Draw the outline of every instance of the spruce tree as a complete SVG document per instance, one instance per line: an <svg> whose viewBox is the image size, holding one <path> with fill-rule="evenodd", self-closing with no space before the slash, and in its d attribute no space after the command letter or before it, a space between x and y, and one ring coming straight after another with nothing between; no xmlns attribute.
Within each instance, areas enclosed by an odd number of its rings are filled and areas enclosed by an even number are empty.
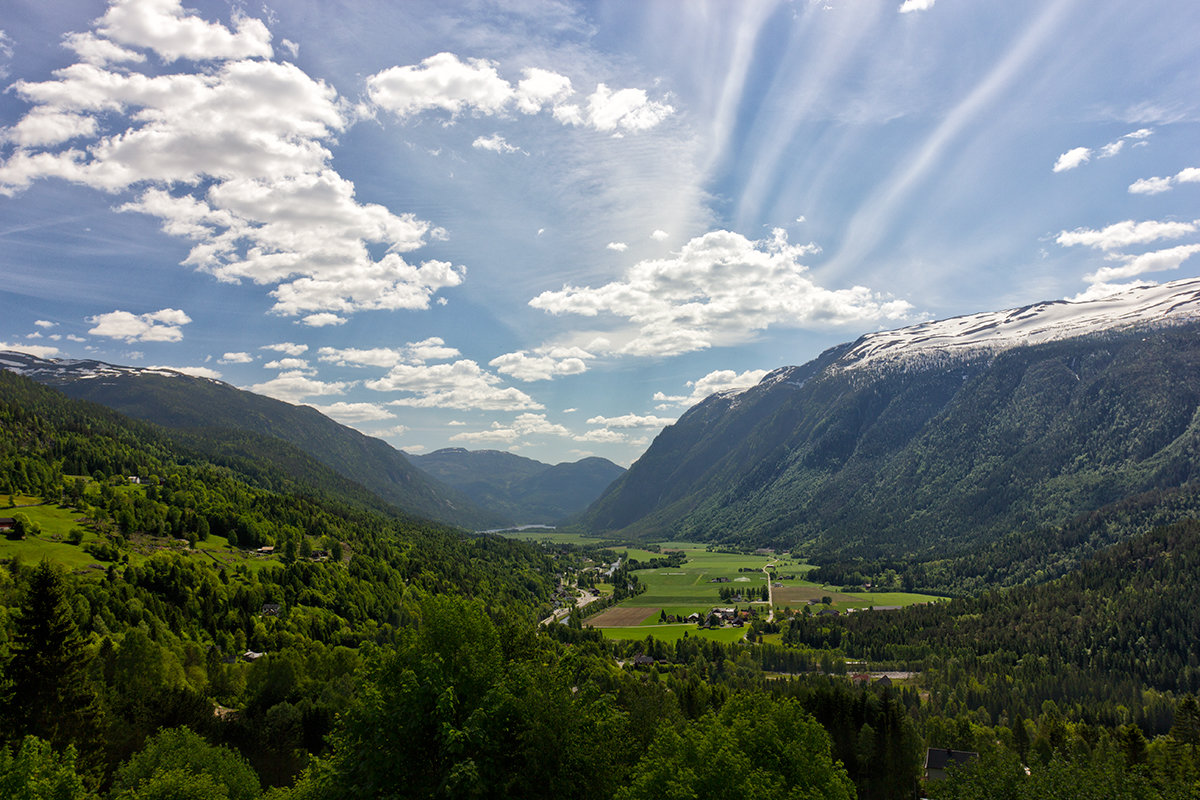
<svg viewBox="0 0 1200 800"><path fill-rule="evenodd" d="M59 571L43 560L33 571L17 620L11 655L5 670L7 684L0 710L7 737L18 738L31 735L48 741L58 751L70 744L76 745L84 755L95 754L99 739L100 713L97 696L89 682L86 669L89 659L84 642L73 620L67 588Z"/></svg>

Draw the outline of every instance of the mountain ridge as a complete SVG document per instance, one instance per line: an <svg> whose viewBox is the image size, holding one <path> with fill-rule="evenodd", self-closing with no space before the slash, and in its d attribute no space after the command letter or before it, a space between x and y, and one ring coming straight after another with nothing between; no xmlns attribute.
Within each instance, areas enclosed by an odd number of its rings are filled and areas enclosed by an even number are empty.
<svg viewBox="0 0 1200 800"><path fill-rule="evenodd" d="M848 555L927 559L973 551L990 537L1057 523L1139 492L1179 485L1200 475L1200 300L1200 281L1190 280L1089 304L1053 303L1027 307L1055 312L1041 320L1087 319L1085 327L1029 326L1037 314L997 312L989 316L1013 319L1022 336L972 334L960 349L926 345L932 323L867 336L830 349L805 365L775 369L749 390L714 394L689 410L656 438L647 451L583 516L584 526L596 532L791 547L816 558ZM876 344L908 340L916 346L907 359L897 346L873 350ZM1130 308L1159 308L1160 314L1122 314ZM886 352L889 358L861 361L863 353Z"/></svg>
<svg viewBox="0 0 1200 800"><path fill-rule="evenodd" d="M361 485L389 504L411 514L469 528L485 528L508 522L503 516L477 507L461 492L441 483L414 467L403 454L383 441L332 420L309 406L295 405L240 389L224 382L161 367L149 368L126 367L85 359L44 359L14 351L0 352L0 367L58 389L73 398L92 401L134 418L208 437L222 438L216 431L244 431L284 441L349 480Z"/></svg>

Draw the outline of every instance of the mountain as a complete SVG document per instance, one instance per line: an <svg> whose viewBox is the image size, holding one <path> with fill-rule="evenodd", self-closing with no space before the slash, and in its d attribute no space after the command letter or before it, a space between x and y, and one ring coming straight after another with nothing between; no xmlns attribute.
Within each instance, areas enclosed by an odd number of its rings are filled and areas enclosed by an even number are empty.
<svg viewBox="0 0 1200 800"><path fill-rule="evenodd" d="M412 463L438 480L461 491L477 505L501 512L513 522L520 524L557 523L581 512L624 472L623 468L606 459L594 457L551 465L511 453L491 450L471 451L461 448L448 448L422 455L408 455Z"/></svg>
<svg viewBox="0 0 1200 800"><path fill-rule="evenodd" d="M804 366L776 369L753 388L711 395L662 432L647 451L584 515L589 529L650 537L675 537L791 547L818 559L857 557L930 560L972 552L1008 533L1036 531L1139 493L1179 486L1200 476L1200 279L1132 290L1100 301L1043 303L1011 311L977 314L873 334L831 349Z"/></svg>
<svg viewBox="0 0 1200 800"><path fill-rule="evenodd" d="M504 516L477 507L460 492L439 482L412 466L403 454L386 443L331 420L310 407L293 405L243 390L217 380L194 377L164 368L135 368L88 360L42 359L18 352L0 352L0 367L60 390L68 396L101 404L128 416L190 433L192 446L218 449L250 461L259 459L310 472L296 450L350 481L362 486L390 505L416 515L471 528L485 528L508 522Z"/></svg>

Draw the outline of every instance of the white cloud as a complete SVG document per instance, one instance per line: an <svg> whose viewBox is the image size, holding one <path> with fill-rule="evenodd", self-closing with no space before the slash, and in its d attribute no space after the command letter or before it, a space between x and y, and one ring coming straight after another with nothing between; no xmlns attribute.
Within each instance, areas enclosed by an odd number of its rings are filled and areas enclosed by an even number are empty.
<svg viewBox="0 0 1200 800"><path fill-rule="evenodd" d="M595 357L580 347L542 346L534 350L531 354L524 350L504 354L491 360L488 364L499 372L527 382L531 381L548 380L558 376L580 374L587 371L587 361Z"/></svg>
<svg viewBox="0 0 1200 800"><path fill-rule="evenodd" d="M510 144L500 134L494 134L487 137L481 136L477 137L472 144L473 148L486 150L502 154L521 153L528 155L525 151L520 148Z"/></svg>
<svg viewBox="0 0 1200 800"><path fill-rule="evenodd" d="M620 443L625 442L629 439L625 434L605 428L598 428L572 437L575 441L599 443Z"/></svg>
<svg viewBox="0 0 1200 800"><path fill-rule="evenodd" d="M287 355L296 356L303 354L308 350L308 345L287 342L271 344L262 346L260 349L270 350L287 354Z"/></svg>
<svg viewBox="0 0 1200 800"><path fill-rule="evenodd" d="M117 208L158 217L165 232L195 243L183 263L226 281L273 285L274 311L320 325L362 309L425 309L438 290L461 284L464 269L436 261L410 265L402 255L445 233L411 214L395 214L380 205L357 202L354 185L332 170L329 145L360 113L328 85L291 64L271 61L270 35L263 23L234 13L235 31L185 11L177 0L122 0L113 3L91 32L67 38L82 60L54 72L51 81L17 81L10 89L33 108L0 136L18 145L0 165L0 193L13 195L37 179L56 178L111 192L138 191L136 197ZM162 75L121 53L124 46L152 49L165 60L193 59L197 64ZM104 66L112 60L135 63L118 69Z"/></svg>
<svg viewBox="0 0 1200 800"><path fill-rule="evenodd" d="M517 86L516 101L518 110L527 114L537 113L545 106L560 103L574 93L570 79L557 73L539 68L528 68L523 71L526 76Z"/></svg>
<svg viewBox="0 0 1200 800"><path fill-rule="evenodd" d="M1057 243L1064 246L1083 245L1102 250L1109 251L1135 244L1144 244L1161 239L1178 238L1196 231L1198 222L1163 222L1151 220L1140 222L1125 220L1108 226L1099 230L1078 228L1073 231L1062 231L1056 239Z"/></svg>
<svg viewBox="0 0 1200 800"><path fill-rule="evenodd" d="M1159 194L1173 189L1175 184L1200 182L1200 168L1190 167L1182 170L1172 177L1155 177L1137 180L1129 186L1128 192L1135 194Z"/></svg>
<svg viewBox="0 0 1200 800"><path fill-rule="evenodd" d="M631 355L664 357L748 340L770 326L807 327L902 319L912 311L906 301L887 299L865 287L831 290L813 284L799 258L816 250L815 245L790 246L782 229L775 229L772 239L753 241L729 231L714 231L692 240L671 258L642 261L630 268L623 279L596 288L565 286L562 290L545 292L530 301L531 306L556 314L575 314L591 317L606 314L627 321L631 326L610 335L612 352Z"/></svg>
<svg viewBox="0 0 1200 800"><path fill-rule="evenodd" d="M349 384L342 382L324 382L317 380L302 372L292 371L283 373L268 381L246 387L250 391L291 403L298 403L306 397L343 394Z"/></svg>
<svg viewBox="0 0 1200 800"><path fill-rule="evenodd" d="M1057 173L1076 168L1089 161L1093 154L1100 158L1110 158L1119 154L1127 141L1135 142L1134 146L1142 146L1146 144L1144 140L1153 134L1153 129L1143 128L1129 133L1100 147L1094 151L1086 147L1076 147L1060 155L1053 168L1053 172Z"/></svg>
<svg viewBox="0 0 1200 800"><path fill-rule="evenodd" d="M218 362L222 364L241 364L250 363L254 360L253 356L245 352L226 352Z"/></svg>
<svg viewBox="0 0 1200 800"><path fill-rule="evenodd" d="M445 360L461 355L457 349L445 345L444 340L438 337L431 337L421 341L408 343L400 348L373 348L367 349L322 347L319 351L319 360L341 366L364 366L391 367L401 363L420 364L433 360Z"/></svg>
<svg viewBox="0 0 1200 800"><path fill-rule="evenodd" d="M535 435L570 436L570 432L562 425L548 421L544 414L523 413L518 415L508 426L498 422L493 422L491 428L482 431L458 433L450 437L451 441L486 442L497 442L510 443L524 437Z"/></svg>
<svg viewBox="0 0 1200 800"><path fill-rule="evenodd" d="M111 41L132 47L151 49L165 61L169 62L182 58L197 60L231 59L255 57L271 58L270 32L261 21L246 17L235 11L233 20L236 30L232 32L222 25L206 22L187 13L179 0L112 0L106 13L97 23L98 32Z"/></svg>
<svg viewBox="0 0 1200 800"><path fill-rule="evenodd" d="M397 364L381 379L365 382L366 388L383 392L405 392L412 396L390 401L392 405L420 407L493 410L509 410L542 409L541 405L524 393L512 387L500 388L501 379L481 369L474 361L461 360L451 363L428 365Z"/></svg>
<svg viewBox="0 0 1200 800"><path fill-rule="evenodd" d="M640 131L655 127L675 111L669 104L649 100L645 90L629 88L613 92L604 83L600 83L587 102L588 113L587 118L589 125L600 131Z"/></svg>
<svg viewBox="0 0 1200 800"><path fill-rule="evenodd" d="M675 111L666 102L651 100L643 89L627 88L614 91L601 82L586 100L586 109L578 104L565 102L575 93L569 77L539 68L527 68L516 87L500 76L494 63L483 59L461 59L453 53L443 52L427 58L418 65L394 66L367 78L368 95L373 103L403 119L431 110L448 111L452 118L467 112L484 116L504 115L512 105L523 114L533 114L549 108L553 117L564 125L588 126L603 132L639 132L655 127Z"/></svg>
<svg viewBox="0 0 1200 800"><path fill-rule="evenodd" d="M290 357L281 359L270 361L264 364L264 367L268 369L287 370L311 370L309 363L305 359Z"/></svg>
<svg viewBox="0 0 1200 800"><path fill-rule="evenodd" d="M1117 266L1106 266L1084 278L1091 283L1107 284L1112 281L1132 277L1146 273L1177 269L1182 263L1200 250L1200 244L1191 244L1125 257L1124 263Z"/></svg>
<svg viewBox="0 0 1200 800"><path fill-rule="evenodd" d="M1150 177L1152 178L1139 179L1128 187L1129 194L1142 194L1151 195L1171 191L1171 177Z"/></svg>
<svg viewBox="0 0 1200 800"><path fill-rule="evenodd" d="M402 445L397 448L407 453L420 453L428 449L427 445L419 444L410 444L408 445Z"/></svg>
<svg viewBox="0 0 1200 800"><path fill-rule="evenodd" d="M328 312L320 312L303 317L301 322L310 327L322 327L343 325L346 321L345 318L341 317L336 314Z"/></svg>
<svg viewBox="0 0 1200 800"><path fill-rule="evenodd" d="M52 328L57 326L56 322L45 320L39 320L34 320L34 325L41 328L46 329Z"/></svg>
<svg viewBox="0 0 1200 800"><path fill-rule="evenodd" d="M20 343L11 343L0 341L0 350L10 350L29 354L39 358L53 358L59 355L60 350L57 347L44 345L31 345Z"/></svg>
<svg viewBox="0 0 1200 800"><path fill-rule="evenodd" d="M74 334L69 334L65 337L70 341L80 343L85 342L87 338L78 336Z"/></svg>
<svg viewBox="0 0 1200 800"><path fill-rule="evenodd" d="M347 425L390 419L396 417L393 413L380 405L366 402L349 402L339 401L329 405L306 404L319 411L326 416ZM393 429L393 433L400 433L407 429L400 425L397 430Z"/></svg>
<svg viewBox="0 0 1200 800"><path fill-rule="evenodd" d="M934 6L936 0L905 0L898 8L899 13L908 13L916 11L922 11L930 9Z"/></svg>
<svg viewBox="0 0 1200 800"><path fill-rule="evenodd" d="M1103 299L1122 292L1138 287L1154 285L1152 281L1134 281L1121 284L1093 283L1084 291L1074 296L1066 298L1069 302L1084 302Z"/></svg>
<svg viewBox="0 0 1200 800"><path fill-rule="evenodd" d="M1086 147L1076 147L1060 155L1053 167L1053 172L1056 173L1076 168L1089 161L1091 153L1090 149Z"/></svg>
<svg viewBox="0 0 1200 800"><path fill-rule="evenodd" d="M609 242L606 246L607 249L619 252L625 252L628 248L628 244L623 242Z"/></svg>
<svg viewBox="0 0 1200 800"><path fill-rule="evenodd" d="M39 332L35 332L37 331L24 335L26 339L40 339L44 336Z"/></svg>
<svg viewBox="0 0 1200 800"><path fill-rule="evenodd" d="M749 370L739 373L734 370L715 370L696 380L687 382L686 386L692 389L689 395L669 396L661 392L656 392L653 398L658 404L655 409L662 410L674 407L695 405L714 393L733 389L743 390L758 384L766 374L768 370Z"/></svg>
<svg viewBox="0 0 1200 800"><path fill-rule="evenodd" d="M644 428L661 428L673 424L676 420L672 418L668 418L646 415L627 414L617 417L610 417L598 416L587 419L587 425L598 425L603 427L623 429Z"/></svg>
<svg viewBox="0 0 1200 800"><path fill-rule="evenodd" d="M124 340L129 343L136 342L177 342L183 339L181 326L190 323L191 319L181 310L168 308L155 312L137 315L130 312L118 310L90 317L85 320L95 326L87 332L92 335Z"/></svg>
<svg viewBox="0 0 1200 800"><path fill-rule="evenodd" d="M483 59L468 59L465 63L452 53L442 52L425 59L420 65L395 66L370 76L367 80L368 95L375 104L401 117L432 109L441 109L456 115L467 108L485 114L497 114L513 99L514 91L507 81L499 77L494 64Z"/></svg>
<svg viewBox="0 0 1200 800"><path fill-rule="evenodd" d="M657 229L650 234L650 238L651 238L657 241L664 241L669 238L670 235L665 231L660 229Z"/></svg>

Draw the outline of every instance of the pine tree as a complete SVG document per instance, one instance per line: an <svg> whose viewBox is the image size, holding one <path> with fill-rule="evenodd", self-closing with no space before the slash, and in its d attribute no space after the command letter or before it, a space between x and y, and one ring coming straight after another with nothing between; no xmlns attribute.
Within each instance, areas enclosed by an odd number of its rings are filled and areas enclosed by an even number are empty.
<svg viewBox="0 0 1200 800"><path fill-rule="evenodd" d="M16 738L31 735L48 741L58 751L73 743L85 756L98 753L100 711L96 694L88 680L86 669L90 657L73 619L67 588L59 571L44 560L34 570L20 609L10 659L6 666L7 688L0 711L6 736Z"/></svg>

